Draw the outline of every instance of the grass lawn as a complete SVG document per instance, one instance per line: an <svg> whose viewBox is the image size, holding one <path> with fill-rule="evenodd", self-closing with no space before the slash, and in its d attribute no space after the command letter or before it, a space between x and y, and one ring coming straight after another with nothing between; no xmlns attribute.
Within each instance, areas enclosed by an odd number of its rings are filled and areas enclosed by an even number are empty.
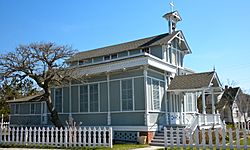
<svg viewBox="0 0 250 150"><path fill-rule="evenodd" d="M148 145L133 144L114 144L112 149L110 148L83 148L80 150L128 150L138 148L142 148L150 146Z"/></svg>
<svg viewBox="0 0 250 150"><path fill-rule="evenodd" d="M82 148L78 147L74 148L62 148L60 149L65 149L80 150L128 150L138 148L142 148L150 146L148 145L132 144L114 144L112 149L110 148ZM41 148L41 150L42 150L42 147L36 146L28 147L30 146L18 146L14 145L6 146L0 145L0 149L1 147L10 148L21 148L19 147L24 148L39 148L37 149ZM53 149L57 148L58 149L57 147L43 147L46 149Z"/></svg>

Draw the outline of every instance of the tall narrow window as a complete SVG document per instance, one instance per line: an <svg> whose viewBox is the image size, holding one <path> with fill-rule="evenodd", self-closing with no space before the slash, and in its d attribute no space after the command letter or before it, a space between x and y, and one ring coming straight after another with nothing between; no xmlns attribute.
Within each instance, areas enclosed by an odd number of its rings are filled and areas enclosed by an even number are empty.
<svg viewBox="0 0 250 150"><path fill-rule="evenodd" d="M30 105L30 114L35 114L35 108L36 108L34 103L33 103L31 104Z"/></svg>
<svg viewBox="0 0 250 150"><path fill-rule="evenodd" d="M171 46L168 51L169 64L170 63L172 63L172 51Z"/></svg>
<svg viewBox="0 0 250 150"><path fill-rule="evenodd" d="M88 112L88 86L86 85L82 85L84 86L80 86L80 112Z"/></svg>
<svg viewBox="0 0 250 150"><path fill-rule="evenodd" d="M133 94L132 83L132 79L127 79L129 80L123 80L121 81L122 91L122 110L124 111L133 110Z"/></svg>
<svg viewBox="0 0 250 150"><path fill-rule="evenodd" d="M155 80L153 80L152 84L153 82L153 109L156 110L160 110L160 98L159 85L159 81Z"/></svg>
<svg viewBox="0 0 250 150"><path fill-rule="evenodd" d="M193 110L193 103L192 94L190 93L188 94L187 95L187 110L188 112L192 112Z"/></svg>
<svg viewBox="0 0 250 150"><path fill-rule="evenodd" d="M62 112L62 88L58 88L56 89L55 90L55 108L57 111L58 112Z"/></svg>
<svg viewBox="0 0 250 150"><path fill-rule="evenodd" d="M90 99L90 112L98 112L98 106L99 108L98 103L98 84L93 84L89 85L89 87L90 92L89 90L90 97L89 95Z"/></svg>
<svg viewBox="0 0 250 150"><path fill-rule="evenodd" d="M15 104L14 107L14 114L19 114L20 112L20 104Z"/></svg>

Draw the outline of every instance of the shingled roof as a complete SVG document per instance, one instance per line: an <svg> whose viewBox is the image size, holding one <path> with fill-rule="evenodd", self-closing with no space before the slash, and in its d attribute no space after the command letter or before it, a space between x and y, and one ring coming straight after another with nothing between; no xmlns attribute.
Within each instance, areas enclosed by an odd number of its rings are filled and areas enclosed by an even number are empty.
<svg viewBox="0 0 250 150"><path fill-rule="evenodd" d="M152 46L167 44L169 40L170 40L177 34L181 32L182 31L176 31L171 34L167 33L158 35L133 41L119 44L105 47L92 50L86 51L81 52L74 55L66 61L70 62L90 58L107 55L109 54L116 53L129 50L139 49Z"/></svg>
<svg viewBox="0 0 250 150"><path fill-rule="evenodd" d="M6 101L9 103L16 103L31 102L40 102L41 100L41 96L42 98L43 93L39 93L39 94L28 96L22 98L11 100Z"/></svg>
<svg viewBox="0 0 250 150"><path fill-rule="evenodd" d="M194 89L198 89L206 87L210 87L209 86L214 76L215 72L214 71L212 72L197 73L186 75L175 76L173 80L171 82L169 86L168 90L177 90Z"/></svg>

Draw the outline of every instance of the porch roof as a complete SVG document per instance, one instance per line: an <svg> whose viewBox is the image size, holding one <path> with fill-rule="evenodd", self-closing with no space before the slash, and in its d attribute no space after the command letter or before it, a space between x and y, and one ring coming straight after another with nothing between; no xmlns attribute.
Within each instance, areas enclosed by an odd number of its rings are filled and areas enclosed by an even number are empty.
<svg viewBox="0 0 250 150"><path fill-rule="evenodd" d="M194 74L175 76L174 78L171 82L168 88L169 91L182 90L187 90L187 91L191 90L208 88L212 86L215 87L220 87L220 83L217 77L217 75L215 71L211 71L213 72L194 73Z"/></svg>
<svg viewBox="0 0 250 150"><path fill-rule="evenodd" d="M16 103L31 102L40 102L43 94L41 94L43 93L34 95L30 96L27 96L22 98L10 100L7 101L7 103Z"/></svg>

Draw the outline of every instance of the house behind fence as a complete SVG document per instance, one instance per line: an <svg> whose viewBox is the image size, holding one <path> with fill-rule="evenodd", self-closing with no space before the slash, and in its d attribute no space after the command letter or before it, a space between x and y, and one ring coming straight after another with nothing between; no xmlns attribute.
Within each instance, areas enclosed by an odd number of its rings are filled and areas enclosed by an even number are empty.
<svg viewBox="0 0 250 150"><path fill-rule="evenodd" d="M101 127L96 128L96 127L91 128L91 127L68 128L62 129L64 128L48 128L50 127L45 128L45 127L41 128L33 127L35 128L29 127L31 128L15 127L9 127L7 128L1 128L0 131L0 145L13 145L13 144L21 146L32 146L36 145L43 146L68 147L108 147L112 148L112 128L110 127L105 127L101 128Z"/></svg>

